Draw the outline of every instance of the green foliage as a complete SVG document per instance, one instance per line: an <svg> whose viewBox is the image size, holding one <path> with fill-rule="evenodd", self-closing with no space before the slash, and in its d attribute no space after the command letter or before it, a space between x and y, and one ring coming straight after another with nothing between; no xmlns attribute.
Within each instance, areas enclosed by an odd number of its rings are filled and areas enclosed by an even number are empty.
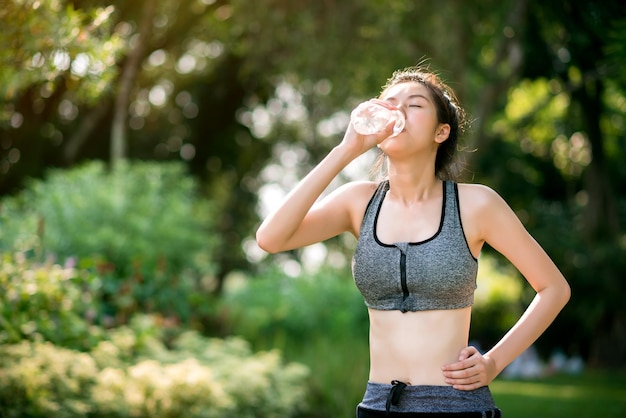
<svg viewBox="0 0 626 418"><path fill-rule="evenodd" d="M191 331L182 331L174 327L162 316L135 315L128 325L106 330L92 324L99 311L102 283L90 270L63 267L52 263L36 264L21 254L13 256L4 253L0 271L0 417L120 417L226 417L289 417L301 409L305 395L307 370L301 365L284 363L277 351L253 353L248 343L239 338L209 339Z"/></svg>
<svg viewBox="0 0 626 418"><path fill-rule="evenodd" d="M626 76L623 71L620 71L622 64L626 58L626 46L624 40L626 40L626 18L619 19L615 19L612 23L608 31L608 35L609 41L605 49L610 68L615 71L616 81L620 84L622 91L626 91Z"/></svg>
<svg viewBox="0 0 626 418"><path fill-rule="evenodd" d="M558 82L554 80L539 79L535 80L524 80L509 92L507 103L504 109L505 116L502 121L494 123L494 129L498 131L506 129L505 124L511 124L505 132L499 132L508 141L517 141L521 140L530 141L537 144L528 144L529 151L534 151L539 154L545 153L549 148L549 144L560 132L556 131L561 127L553 122L562 118L565 114L570 101L568 95L564 92ZM533 145L541 147L541 151L532 149ZM531 118L534 123L526 125ZM523 129L521 138L519 128Z"/></svg>
<svg viewBox="0 0 626 418"><path fill-rule="evenodd" d="M258 345L273 344L285 338L304 345L308 339L321 336L333 339L342 337L366 335L368 327L367 311L361 296L356 289L349 272L326 269L314 274L306 274L296 278L290 277L275 269L271 269L240 286L225 290L219 304L226 316L232 332L244 336Z"/></svg>
<svg viewBox="0 0 626 418"><path fill-rule="evenodd" d="M579 219L585 216L584 205L567 205L560 203L537 200L531 204L529 211L535 215L528 220L528 227L561 269L572 286L572 297L561 314L557 317L555 322L542 337L547 346L555 347L567 341L569 351L573 354L581 354L592 363L607 365L618 365L624 360L624 350L623 339L611 343L609 336L621 327L626 316L626 309L622 296L626 291L626 283L623 279L626 268L626 241L623 235L615 238L607 237L590 245L581 228ZM618 195L616 202L621 219L626 219L626 200ZM541 227L546 224L552 226L549 230Z"/></svg>
<svg viewBox="0 0 626 418"><path fill-rule="evenodd" d="M117 315L122 322L136 310L145 309L188 319L192 308L202 305L203 298L198 298L198 292L208 290L202 286L203 279L213 272L212 254L220 239L212 232L211 205L199 197L194 180L185 173L182 164L133 163L109 173L102 163L94 162L71 170L50 172L46 180L33 182L23 193L14 198L6 198L0 213L0 247L6 250L33 251L35 255L53 257L59 260L73 259L82 267L90 268L102 277L102 293L108 304L109 313Z"/></svg>
<svg viewBox="0 0 626 418"><path fill-rule="evenodd" d="M23 254L12 255L8 253L1 255L0 270L0 344L13 344L25 339L33 341L49 341L58 345L83 349L91 348L103 337L103 331L92 323L99 314L99 299L101 283L97 277L85 270L79 270L50 263L39 265L28 262Z"/></svg>
<svg viewBox="0 0 626 418"><path fill-rule="evenodd" d="M350 272L328 269L312 274L305 274L296 278L288 276L276 269L271 269L251 279L230 278L218 308L224 326L229 333L241 335L257 349L275 348L281 350L288 360L305 364L313 372L308 380L307 404L315 405L316 416L351 416L362 395L368 372L368 323L367 309L351 278Z"/></svg>
<svg viewBox="0 0 626 418"><path fill-rule="evenodd" d="M76 90L76 97L82 100L93 101L106 90L116 73L115 63L124 46L121 36L110 32L111 15L114 10L113 6L88 9L77 9L67 2L59 0L11 0L4 3L0 13L0 18L5 24L0 36L0 64L0 97L10 100L24 89L34 84L43 84L44 95L49 97L58 86L58 78L65 77L65 86L76 87L80 81L80 89ZM11 116L9 112L1 112L0 123Z"/></svg>
<svg viewBox="0 0 626 418"><path fill-rule="evenodd" d="M0 346L0 414L4 417L72 417L133 418L166 417L216 418L291 417L299 410L305 394L303 379L308 371L301 365L283 362L277 352L252 353L247 343L237 338L222 340L204 338L192 332L181 334L174 342L174 348L170 351L154 337L137 338L132 329L123 328L109 341L104 341L89 354L56 347L49 343L23 343ZM125 359L123 354L130 346L136 354L131 359Z"/></svg>
<svg viewBox="0 0 626 418"><path fill-rule="evenodd" d="M52 416L64 418L86 416L90 410L88 388L93 385L98 371L93 360L88 354L57 347L50 343L31 343L25 341L19 344L0 346L0 367L3 371L0 375L0 411L4 417L39 417Z"/></svg>
<svg viewBox="0 0 626 418"><path fill-rule="evenodd" d="M523 297L524 282L514 268L500 258L496 258L485 251L480 257L476 294L472 314L470 339L474 343L478 343L484 351L489 349L510 329L519 318L522 313L524 304Z"/></svg>
<svg viewBox="0 0 626 418"><path fill-rule="evenodd" d="M52 172L47 180L33 183L25 192L3 203L0 221L1 239L4 251L0 273L0 399L0 415L10 417L234 417L289 417L301 409L305 395L307 369L298 364L284 364L277 351L254 353L242 339L208 339L190 331L180 333L169 315L198 314L197 306L207 304L207 298L199 296L202 275L211 273L210 253L217 239L210 236L210 206L198 198L193 180L185 175L180 165L133 164L110 173L98 162L69 171ZM125 315L129 325L106 330L95 325L106 308ZM136 315L140 308L161 313L152 317ZM62 267L54 261L60 259L67 263ZM17 247L23 251L11 255Z"/></svg>

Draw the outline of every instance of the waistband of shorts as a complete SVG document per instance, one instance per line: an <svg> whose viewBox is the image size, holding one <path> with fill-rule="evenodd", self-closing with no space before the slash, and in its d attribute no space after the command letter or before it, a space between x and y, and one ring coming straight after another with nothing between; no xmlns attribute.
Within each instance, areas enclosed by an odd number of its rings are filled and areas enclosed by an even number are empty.
<svg viewBox="0 0 626 418"><path fill-rule="evenodd" d="M469 391L463 391L455 389L451 386L419 385L407 385L402 388L401 392L397 397L397 402L390 407L390 411L399 412L429 413L470 412L474 411L478 412L493 411L497 409L490 390L488 386ZM397 385L384 383L368 382L363 399L359 407L374 411L386 411L390 395Z"/></svg>
<svg viewBox="0 0 626 418"><path fill-rule="evenodd" d="M365 409L361 407L357 407L357 418L502 418L501 410L497 409L480 412L443 412L439 413L435 412L392 412L388 413L384 411L377 411Z"/></svg>

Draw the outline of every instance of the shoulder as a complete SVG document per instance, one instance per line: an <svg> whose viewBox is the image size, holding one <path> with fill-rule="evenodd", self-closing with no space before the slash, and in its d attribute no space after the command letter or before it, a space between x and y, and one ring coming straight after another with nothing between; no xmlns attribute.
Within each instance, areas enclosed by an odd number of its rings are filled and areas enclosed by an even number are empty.
<svg viewBox="0 0 626 418"><path fill-rule="evenodd" d="M334 203L345 210L349 219L350 229L354 236L358 236L362 221L368 205L374 195L380 184L379 182L365 181L353 181L345 184L336 189L328 198L336 203Z"/></svg>
<svg viewBox="0 0 626 418"><path fill-rule="evenodd" d="M376 191L380 183L369 181L353 181L340 186L327 195L326 197L316 204L316 208L324 207L331 208L338 211L343 210L348 212L352 216L363 211L370 200Z"/></svg>
<svg viewBox="0 0 626 418"><path fill-rule="evenodd" d="M468 219L475 227L481 236L487 235L489 230L500 227L511 222L516 217L513 211L504 199L494 190L488 186L480 184L460 183L458 185L459 204L462 215L462 217Z"/></svg>
<svg viewBox="0 0 626 418"><path fill-rule="evenodd" d="M370 198L375 192L380 184L379 182L367 181L355 181L344 184L336 189L333 194L339 195L347 199L357 199Z"/></svg>
<svg viewBox="0 0 626 418"><path fill-rule="evenodd" d="M490 207L503 205L508 206L497 192L488 186L480 184L464 183L458 183L458 189L459 199L462 205L468 209L480 210L484 210Z"/></svg>

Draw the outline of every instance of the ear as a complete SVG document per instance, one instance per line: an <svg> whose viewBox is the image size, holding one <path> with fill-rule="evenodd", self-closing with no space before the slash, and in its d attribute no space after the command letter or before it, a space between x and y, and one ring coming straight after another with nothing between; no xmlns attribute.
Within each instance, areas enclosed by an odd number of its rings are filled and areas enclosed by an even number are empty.
<svg viewBox="0 0 626 418"><path fill-rule="evenodd" d="M440 124L437 129L436 132L435 142L439 143L440 144L444 142L449 137L450 131L450 125L448 124Z"/></svg>

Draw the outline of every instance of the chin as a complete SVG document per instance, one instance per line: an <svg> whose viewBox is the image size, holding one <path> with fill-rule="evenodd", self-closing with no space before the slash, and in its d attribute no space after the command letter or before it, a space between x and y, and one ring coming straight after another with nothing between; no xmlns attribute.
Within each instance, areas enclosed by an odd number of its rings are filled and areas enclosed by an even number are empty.
<svg viewBox="0 0 626 418"><path fill-rule="evenodd" d="M397 137L389 137L377 145L378 148L385 153L389 153L387 152L392 150L399 149L401 146L397 140Z"/></svg>

